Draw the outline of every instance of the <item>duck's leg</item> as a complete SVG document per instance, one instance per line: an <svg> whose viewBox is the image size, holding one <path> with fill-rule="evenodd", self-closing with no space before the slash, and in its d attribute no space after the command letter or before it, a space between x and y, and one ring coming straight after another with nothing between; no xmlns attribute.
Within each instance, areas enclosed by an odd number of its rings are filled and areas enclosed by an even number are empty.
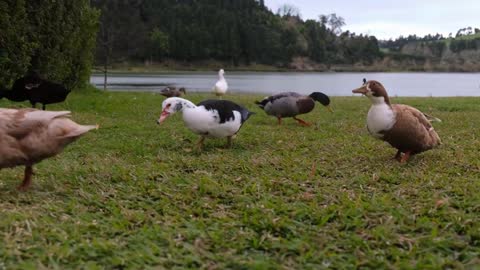
<svg viewBox="0 0 480 270"><path fill-rule="evenodd" d="M227 148L231 148L232 144L232 136L228 136L227 139L227 143L225 147Z"/></svg>
<svg viewBox="0 0 480 270"><path fill-rule="evenodd" d="M31 181L33 173L33 169L31 165L27 165L25 168L24 175L24 179L22 183L16 188L20 191L26 191L29 187L31 185Z"/></svg>
<svg viewBox="0 0 480 270"><path fill-rule="evenodd" d="M394 158L395 159L400 162L401 160L402 154L401 156L402 152L399 150L398 150Z"/></svg>
<svg viewBox="0 0 480 270"><path fill-rule="evenodd" d="M277 116L279 126L280 125L282 124L282 118L279 116Z"/></svg>
<svg viewBox="0 0 480 270"><path fill-rule="evenodd" d="M305 122L305 121L295 117L292 118L294 119L300 123L301 125L306 126L311 126L311 123Z"/></svg>
<svg viewBox="0 0 480 270"><path fill-rule="evenodd" d="M196 147L200 150L202 150L204 145L205 136L201 136L199 141L196 143Z"/></svg>
<svg viewBox="0 0 480 270"><path fill-rule="evenodd" d="M406 163L409 158L411 154L411 151L406 151L400 160L400 163Z"/></svg>

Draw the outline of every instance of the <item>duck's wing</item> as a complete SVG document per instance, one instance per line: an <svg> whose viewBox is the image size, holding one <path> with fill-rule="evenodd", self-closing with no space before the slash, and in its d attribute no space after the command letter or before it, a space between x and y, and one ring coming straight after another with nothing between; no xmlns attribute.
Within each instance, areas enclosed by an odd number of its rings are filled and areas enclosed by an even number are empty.
<svg viewBox="0 0 480 270"><path fill-rule="evenodd" d="M248 110L242 106L239 105L231 101L227 100L206 100L197 104L197 106L203 106L207 110L213 110L217 111L220 118L220 123L224 123L229 120L234 118L234 114L233 111L238 111L241 115L241 123L245 122L253 113Z"/></svg>
<svg viewBox="0 0 480 270"><path fill-rule="evenodd" d="M294 92L282 92L268 97L268 100L273 103L274 102L280 99L285 98L297 98L302 97L302 95L298 93Z"/></svg>
<svg viewBox="0 0 480 270"><path fill-rule="evenodd" d="M413 107L407 105L401 104L395 104L391 106L394 111L396 118L396 122L394 128L399 131L398 134L406 134L401 137L408 138L415 142L421 150L425 149L429 149L437 145L442 144L439 135L437 134L427 116L419 110Z"/></svg>
<svg viewBox="0 0 480 270"><path fill-rule="evenodd" d="M419 110L411 106L402 104L393 104L392 108L397 116L406 117L411 118L411 121L414 121L419 123L418 128L424 128L428 131L433 128L433 127L428 119L426 115Z"/></svg>
<svg viewBox="0 0 480 270"><path fill-rule="evenodd" d="M0 111L0 119L6 120L1 127L5 133L9 135L18 139L24 137L38 129L48 127L48 125L53 119L62 117L66 117L70 116L70 111L47 111L31 109L23 109L19 110L4 110Z"/></svg>
<svg viewBox="0 0 480 270"><path fill-rule="evenodd" d="M256 101L255 103L261 107L262 108L263 108L269 103L273 104L275 102L285 98L296 98L301 97L301 95L295 92L284 92L280 93L266 97L264 99L260 101Z"/></svg>

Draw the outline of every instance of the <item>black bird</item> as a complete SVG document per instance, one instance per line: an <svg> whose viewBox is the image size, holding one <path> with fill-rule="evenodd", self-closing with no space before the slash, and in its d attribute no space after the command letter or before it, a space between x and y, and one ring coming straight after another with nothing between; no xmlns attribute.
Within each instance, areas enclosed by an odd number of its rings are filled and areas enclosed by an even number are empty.
<svg viewBox="0 0 480 270"><path fill-rule="evenodd" d="M32 75L30 74L18 79L15 81L11 90L0 89L0 98L6 98L12 101L19 102L28 100L34 109L37 102L42 104L42 109L46 110L46 104L51 104L65 101L66 98L70 91L60 84L41 79L41 78L36 75Z"/></svg>

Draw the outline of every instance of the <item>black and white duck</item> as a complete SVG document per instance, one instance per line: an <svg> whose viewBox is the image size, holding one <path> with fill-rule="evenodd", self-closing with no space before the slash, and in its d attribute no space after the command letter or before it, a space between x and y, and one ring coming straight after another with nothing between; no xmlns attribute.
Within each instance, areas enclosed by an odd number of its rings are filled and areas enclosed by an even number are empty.
<svg viewBox="0 0 480 270"><path fill-rule="evenodd" d="M244 123L253 113L242 106L228 100L206 100L201 102L196 105L190 101L182 98L172 97L164 100L162 104L162 112L160 117L156 123L161 124L171 115L177 112L182 112L185 125L193 132L200 135L201 137L197 144L199 148L202 148L206 137L223 138L227 138L227 147L231 147L232 139L238 132Z"/></svg>

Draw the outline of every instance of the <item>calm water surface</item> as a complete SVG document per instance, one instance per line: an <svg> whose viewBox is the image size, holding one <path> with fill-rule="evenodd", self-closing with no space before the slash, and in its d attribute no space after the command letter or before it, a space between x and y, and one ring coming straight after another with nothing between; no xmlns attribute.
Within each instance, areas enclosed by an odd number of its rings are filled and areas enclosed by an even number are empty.
<svg viewBox="0 0 480 270"><path fill-rule="evenodd" d="M361 86L363 78L370 80L378 80L384 85L391 96L480 96L480 73L313 73L291 72L227 72L225 76L228 83L230 92L241 93L254 93L271 94L286 91L295 91L301 93L308 94L314 91L320 91L333 96L352 96L351 90ZM147 74L122 74L110 75L108 79L108 89L122 91L159 91L167 85L172 85L178 87L185 87L189 91L201 92L210 91L218 78L217 72L183 72L181 73ZM93 75L90 82L97 87L103 89L103 75Z"/></svg>

